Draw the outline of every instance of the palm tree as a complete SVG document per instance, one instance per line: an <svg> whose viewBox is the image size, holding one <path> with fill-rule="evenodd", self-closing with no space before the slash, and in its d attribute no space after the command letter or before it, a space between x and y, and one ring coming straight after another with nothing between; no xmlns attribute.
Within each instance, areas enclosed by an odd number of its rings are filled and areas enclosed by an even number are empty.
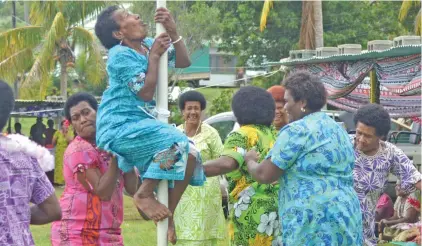
<svg viewBox="0 0 422 246"><path fill-rule="evenodd" d="M415 20L415 27L414 31L417 35L421 35L421 4L420 0L404 0L402 3L399 14L399 21L402 22L407 18L409 10L413 8L414 7L419 9L418 13Z"/></svg>
<svg viewBox="0 0 422 246"><path fill-rule="evenodd" d="M67 88L68 70L74 67L75 60L78 58L79 54L84 54L84 62L91 68L85 79L90 83L99 84L106 75L104 62L100 51L100 47L93 34L85 28L79 26L84 24L85 20L92 17L96 14L105 6L105 2L83 2L59 1L55 2L45 1L31 3L30 20L32 25L13 29L0 34L0 48L0 77L8 81L15 81L17 78L22 77L21 89L28 91L29 87L39 86L39 91L38 95L39 99L44 99L46 92L47 85L51 81L51 77L56 68L60 67L60 84L61 96L67 98Z"/></svg>
<svg viewBox="0 0 422 246"><path fill-rule="evenodd" d="M299 48L304 49L314 49L319 47L323 47L323 32L322 9L322 5L321 0L316 0L312 1L302 1L302 9L301 28L299 42ZM270 10L273 6L273 0L265 0L262 11L261 17L260 28L261 32L265 29L267 18Z"/></svg>

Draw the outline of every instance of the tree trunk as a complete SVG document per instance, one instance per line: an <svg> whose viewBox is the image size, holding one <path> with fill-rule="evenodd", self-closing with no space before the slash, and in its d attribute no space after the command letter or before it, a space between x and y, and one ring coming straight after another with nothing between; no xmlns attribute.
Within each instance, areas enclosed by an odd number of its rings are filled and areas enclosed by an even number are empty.
<svg viewBox="0 0 422 246"><path fill-rule="evenodd" d="M322 1L320 0L316 0L313 2L314 6L313 10L314 12L314 18L315 38L315 48L323 47L324 46L323 37L323 24L322 5Z"/></svg>
<svg viewBox="0 0 422 246"><path fill-rule="evenodd" d="M312 1L302 1L302 9L301 24L299 42L299 48L302 49L311 49L309 50L315 49L315 38L314 15L314 10L313 12L314 5Z"/></svg>
<svg viewBox="0 0 422 246"><path fill-rule="evenodd" d="M67 90L68 80L66 64L65 62L60 62L60 88L61 92L60 96L61 95L64 101L65 100L67 99Z"/></svg>
<svg viewBox="0 0 422 246"><path fill-rule="evenodd" d="M302 10L301 25L299 43L299 49L309 49L313 50L319 47L323 47L323 29L322 8L322 4L321 0L316 0L312 1L302 1Z"/></svg>

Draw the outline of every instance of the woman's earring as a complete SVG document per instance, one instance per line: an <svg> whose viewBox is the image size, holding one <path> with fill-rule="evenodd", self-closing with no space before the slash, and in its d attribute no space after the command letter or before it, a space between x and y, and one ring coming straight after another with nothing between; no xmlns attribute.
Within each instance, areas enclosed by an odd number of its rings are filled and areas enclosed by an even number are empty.
<svg viewBox="0 0 422 246"><path fill-rule="evenodd" d="M121 39L119 44L122 45L123 41L123 39Z"/></svg>
<svg viewBox="0 0 422 246"><path fill-rule="evenodd" d="M304 114L306 111L306 109L302 107L301 110Z"/></svg>

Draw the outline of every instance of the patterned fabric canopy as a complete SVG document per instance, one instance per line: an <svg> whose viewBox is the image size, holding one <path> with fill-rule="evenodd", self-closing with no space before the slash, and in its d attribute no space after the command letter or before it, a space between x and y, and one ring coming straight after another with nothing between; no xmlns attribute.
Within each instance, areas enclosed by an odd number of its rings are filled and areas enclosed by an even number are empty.
<svg viewBox="0 0 422 246"><path fill-rule="evenodd" d="M294 72L302 70L305 70L314 74L320 77L325 86L329 96L329 99L334 99L342 97L352 92L363 80L367 75L372 68L374 64L372 60L363 60L365 61L339 62L335 62L315 64L309 64L297 65L292 67L291 71Z"/></svg>
<svg viewBox="0 0 422 246"><path fill-rule="evenodd" d="M412 55L363 60L361 61L342 61L293 65L291 71L305 70L319 76L327 89L329 95L329 99L328 103L340 109L352 112L356 111L362 105L369 103L370 88L369 81L365 78L374 67L377 77L380 83L380 102L386 109L390 113L391 117L421 117L421 54L414 54Z"/></svg>

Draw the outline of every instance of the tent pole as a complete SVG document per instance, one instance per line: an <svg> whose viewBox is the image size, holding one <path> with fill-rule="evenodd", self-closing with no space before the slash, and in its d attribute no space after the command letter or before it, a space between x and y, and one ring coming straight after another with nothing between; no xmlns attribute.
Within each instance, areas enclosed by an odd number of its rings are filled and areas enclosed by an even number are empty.
<svg viewBox="0 0 422 246"><path fill-rule="evenodd" d="M166 51L161 57L159 63L159 70L157 82L157 108L160 110L168 110L168 56ZM167 246L168 244L167 236L168 228L168 219L166 219L157 223L157 246ZM158 186L157 194L159 202L168 207L168 180L161 180ZM166 31L162 24L158 23L156 25L156 34L157 36ZM157 8L166 7L166 0L157 0ZM163 122L168 123L167 117L159 114L157 119Z"/></svg>
<svg viewBox="0 0 422 246"><path fill-rule="evenodd" d="M380 87L379 82L377 78L375 68L373 68L370 72L370 103L375 103L379 104L380 102Z"/></svg>

